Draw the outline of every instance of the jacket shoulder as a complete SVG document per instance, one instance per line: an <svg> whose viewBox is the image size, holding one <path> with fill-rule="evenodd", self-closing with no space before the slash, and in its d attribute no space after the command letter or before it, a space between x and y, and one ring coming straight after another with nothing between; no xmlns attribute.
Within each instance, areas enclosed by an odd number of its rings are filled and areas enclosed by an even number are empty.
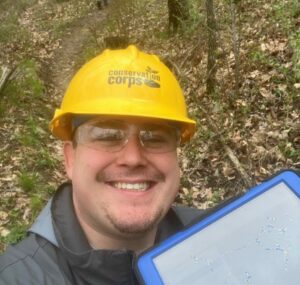
<svg viewBox="0 0 300 285"><path fill-rule="evenodd" d="M172 207L178 217L181 221L184 226L186 226L193 222L194 221L202 217L206 212L207 211L195 208L179 205L175 206Z"/></svg>
<svg viewBox="0 0 300 285"><path fill-rule="evenodd" d="M0 285L54 285L58 284L65 285L69 285L62 274L59 269L54 246L47 241L33 234L32 234L16 245L9 246L3 255L0 256Z"/></svg>

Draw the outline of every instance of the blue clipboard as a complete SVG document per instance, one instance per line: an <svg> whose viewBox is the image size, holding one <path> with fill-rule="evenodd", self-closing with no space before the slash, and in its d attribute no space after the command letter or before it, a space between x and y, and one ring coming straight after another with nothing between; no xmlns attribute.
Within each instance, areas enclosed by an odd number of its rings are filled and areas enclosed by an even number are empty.
<svg viewBox="0 0 300 285"><path fill-rule="evenodd" d="M215 211L201 220L174 235L140 255L136 262L136 270L140 284L151 285L235 285L247 284L256 285L281 285L285 284L300 285L300 177L295 171L286 170L268 180L249 190L241 196Z"/></svg>

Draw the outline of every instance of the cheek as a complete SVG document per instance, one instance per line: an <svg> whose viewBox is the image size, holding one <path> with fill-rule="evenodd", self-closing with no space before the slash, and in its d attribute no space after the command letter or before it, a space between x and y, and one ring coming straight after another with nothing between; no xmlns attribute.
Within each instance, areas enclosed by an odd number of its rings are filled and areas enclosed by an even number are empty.
<svg viewBox="0 0 300 285"><path fill-rule="evenodd" d="M170 182L172 186L171 187L173 190L176 196L179 189L180 181L180 169L177 161L175 164L174 162L174 167L170 175Z"/></svg>
<svg viewBox="0 0 300 285"><path fill-rule="evenodd" d="M109 163L108 158L103 154L100 155L99 152L94 151L89 149L88 150L85 149L77 151L76 155L74 159L73 180L85 178L86 179L93 179L97 173L105 168Z"/></svg>
<svg viewBox="0 0 300 285"><path fill-rule="evenodd" d="M171 156L169 160L169 163L172 169L173 170L171 170L174 174L179 175L180 169L177 155L175 154Z"/></svg>
<svg viewBox="0 0 300 285"><path fill-rule="evenodd" d="M173 187L175 187L179 184L180 176L180 171L177 155L175 154L170 153L169 155L162 158L157 164L160 170L164 173L169 184L176 185Z"/></svg>
<svg viewBox="0 0 300 285"><path fill-rule="evenodd" d="M170 164L171 166L168 177L170 185L169 183L169 187L170 189L169 191L173 194L169 196L172 198L171 204L172 203L178 193L180 186L180 169L177 157L170 162Z"/></svg>

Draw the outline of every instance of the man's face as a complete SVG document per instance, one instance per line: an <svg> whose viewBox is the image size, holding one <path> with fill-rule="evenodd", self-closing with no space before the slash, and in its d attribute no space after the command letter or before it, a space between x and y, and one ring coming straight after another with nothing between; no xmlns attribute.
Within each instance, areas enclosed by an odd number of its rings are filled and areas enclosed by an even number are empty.
<svg viewBox="0 0 300 285"><path fill-rule="evenodd" d="M127 142L120 150L105 151L106 141L102 142L105 147L95 148L84 139L80 139L83 143L78 143L75 148L71 142L66 142L64 147L65 161L67 173L73 184L73 199L76 213L80 221L86 224L97 232L109 236L117 236L122 237L126 236L139 235L155 229L158 223L166 213L174 200L179 188L179 168L177 158L176 148L163 152L148 152L140 143L137 129L141 126L147 126L151 122L127 120L131 133ZM82 136L86 138L86 133L82 132Z"/></svg>

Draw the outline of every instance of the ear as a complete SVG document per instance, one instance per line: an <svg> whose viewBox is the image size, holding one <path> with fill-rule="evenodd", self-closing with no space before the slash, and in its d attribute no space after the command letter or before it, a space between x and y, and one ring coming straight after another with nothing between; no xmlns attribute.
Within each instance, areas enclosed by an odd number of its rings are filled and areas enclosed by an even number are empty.
<svg viewBox="0 0 300 285"><path fill-rule="evenodd" d="M72 180L73 168L74 160L75 150L71 141L65 141L63 146L64 160L64 164L67 175L70 180Z"/></svg>

